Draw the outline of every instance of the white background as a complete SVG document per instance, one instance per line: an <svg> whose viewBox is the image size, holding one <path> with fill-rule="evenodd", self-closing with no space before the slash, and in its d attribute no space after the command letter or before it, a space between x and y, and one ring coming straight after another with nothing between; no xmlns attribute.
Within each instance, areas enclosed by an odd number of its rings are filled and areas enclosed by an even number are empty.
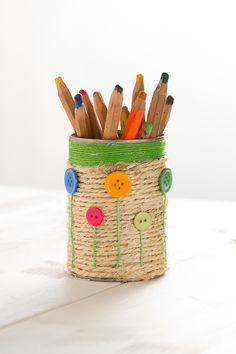
<svg viewBox="0 0 236 354"><path fill-rule="evenodd" d="M63 178L67 156L67 138L71 131L70 125L57 96L54 81L55 76L61 75L74 95L82 88L91 93L96 90L100 90L107 101L115 84L119 83L124 89L125 103L129 105L136 74L141 72L145 78L145 85L149 100L162 72L166 71L170 74L169 91L176 99L167 131L169 164L174 173L173 196L228 200L236 200L236 173L235 158L236 110L235 106L236 62L235 37L236 30L234 1L156 1L66 0L37 1L21 0L0 0L0 36L1 44L0 67L1 72L0 89L0 117L1 121L0 138L0 183L7 185L20 185L53 188L63 188Z"/></svg>

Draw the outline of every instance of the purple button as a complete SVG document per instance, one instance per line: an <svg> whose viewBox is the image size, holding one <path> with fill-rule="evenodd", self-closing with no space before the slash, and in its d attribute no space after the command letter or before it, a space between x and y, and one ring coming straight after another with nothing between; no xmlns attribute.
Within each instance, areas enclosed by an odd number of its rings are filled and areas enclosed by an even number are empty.
<svg viewBox="0 0 236 354"><path fill-rule="evenodd" d="M89 224L93 226L98 226L103 222L104 216L103 211L99 208L95 207L91 207L87 210L86 215L86 217Z"/></svg>

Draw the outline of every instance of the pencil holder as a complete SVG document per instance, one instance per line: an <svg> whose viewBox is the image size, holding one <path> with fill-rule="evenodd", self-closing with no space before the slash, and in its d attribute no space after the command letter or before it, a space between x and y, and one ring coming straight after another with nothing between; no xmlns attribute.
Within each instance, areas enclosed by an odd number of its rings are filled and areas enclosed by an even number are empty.
<svg viewBox="0 0 236 354"><path fill-rule="evenodd" d="M167 264L165 225L167 195L172 183L172 174L170 169L166 168L165 147L165 138L142 140L95 140L77 138L72 135L69 140L69 159L65 175L65 184L68 194L68 270L76 276L93 280L120 281L129 281L146 280L160 276L165 272Z"/></svg>

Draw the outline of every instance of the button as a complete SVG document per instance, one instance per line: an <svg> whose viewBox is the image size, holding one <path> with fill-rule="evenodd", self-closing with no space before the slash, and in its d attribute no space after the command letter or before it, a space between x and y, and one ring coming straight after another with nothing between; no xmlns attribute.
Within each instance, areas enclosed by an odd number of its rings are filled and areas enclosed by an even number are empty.
<svg viewBox="0 0 236 354"><path fill-rule="evenodd" d="M170 189L172 185L172 171L168 168L164 168L166 169L163 169L160 175L159 182L160 186L160 190L164 193L167 193Z"/></svg>
<svg viewBox="0 0 236 354"><path fill-rule="evenodd" d="M150 214L147 212L140 212L135 216L134 221L134 225L139 231L143 231L147 230L150 226L152 222L152 220Z"/></svg>
<svg viewBox="0 0 236 354"><path fill-rule="evenodd" d="M70 168L65 171L64 180L65 186L68 193L72 194L76 192L78 185L78 179L77 172L71 168Z"/></svg>
<svg viewBox="0 0 236 354"><path fill-rule="evenodd" d="M89 224L93 226L98 226L103 222L104 216L103 211L99 208L95 207L91 207L87 210L86 215L86 217Z"/></svg>
<svg viewBox="0 0 236 354"><path fill-rule="evenodd" d="M127 195L130 191L132 186L131 181L129 177L125 172L120 171L116 171L111 173L106 177L105 184L106 190L109 195L115 198L121 198Z"/></svg>

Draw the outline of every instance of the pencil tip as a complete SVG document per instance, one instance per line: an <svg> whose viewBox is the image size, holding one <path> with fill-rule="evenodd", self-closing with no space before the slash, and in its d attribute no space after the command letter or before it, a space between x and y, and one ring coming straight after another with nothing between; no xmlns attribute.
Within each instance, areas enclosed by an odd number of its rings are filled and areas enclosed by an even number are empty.
<svg viewBox="0 0 236 354"><path fill-rule="evenodd" d="M137 76L136 74L136 81L138 82L143 81L144 77L142 74L138 74Z"/></svg>
<svg viewBox="0 0 236 354"><path fill-rule="evenodd" d="M123 88L121 86L117 84L115 87L115 89L118 93L122 93L123 92Z"/></svg>
<svg viewBox="0 0 236 354"><path fill-rule="evenodd" d="M162 81L163 83L167 83L169 79L169 74L165 72L163 72L161 76Z"/></svg>
<svg viewBox="0 0 236 354"><path fill-rule="evenodd" d="M147 123L146 121L146 126L145 127L147 131L151 131L152 129L152 123L148 121Z"/></svg>
<svg viewBox="0 0 236 354"><path fill-rule="evenodd" d="M145 100L147 95L144 91L140 91L139 95L137 96L140 98L144 100Z"/></svg>
<svg viewBox="0 0 236 354"><path fill-rule="evenodd" d="M85 90L81 89L79 92L82 96L85 95L87 95L87 92Z"/></svg>
<svg viewBox="0 0 236 354"><path fill-rule="evenodd" d="M56 84L57 85L58 85L62 82L62 78L59 76L54 79L54 80Z"/></svg>
<svg viewBox="0 0 236 354"><path fill-rule="evenodd" d="M166 104L171 105L173 104L174 100L175 99L171 96L168 96L166 100Z"/></svg>
<svg viewBox="0 0 236 354"><path fill-rule="evenodd" d="M77 109L81 107L82 105L82 98L81 94L77 94L74 96L75 102L75 108Z"/></svg>

